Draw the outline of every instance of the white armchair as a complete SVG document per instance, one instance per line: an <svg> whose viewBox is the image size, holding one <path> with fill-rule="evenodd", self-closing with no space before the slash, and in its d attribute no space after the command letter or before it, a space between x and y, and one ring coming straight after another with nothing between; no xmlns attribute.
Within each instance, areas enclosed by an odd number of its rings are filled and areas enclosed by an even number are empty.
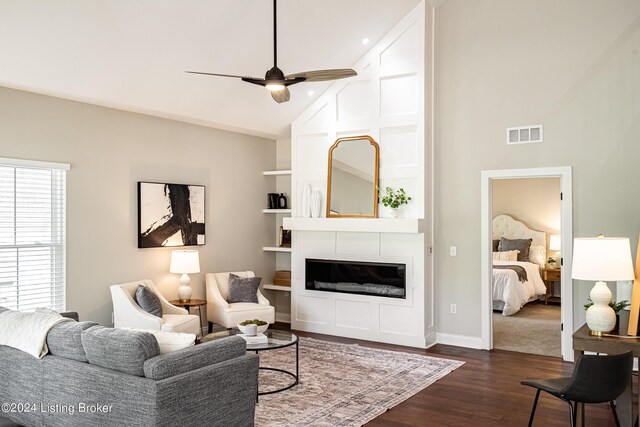
<svg viewBox="0 0 640 427"><path fill-rule="evenodd" d="M123 327L139 328L167 332L180 332L201 335L199 316L190 315L186 309L174 306L167 301L162 295L151 280L140 280L121 284L117 284L110 286L113 305L114 327L118 328ZM162 319L145 311L139 306L135 300L135 293L138 285L145 285L155 293L161 301L163 313Z"/></svg>
<svg viewBox="0 0 640 427"><path fill-rule="evenodd" d="M227 298L230 272L222 273L206 273L206 294L208 306L207 314L208 320L212 322L228 328L236 327L237 324L248 319L258 319L270 323L274 323L275 319L275 310L261 293L259 289L257 291L258 303L228 303ZM256 276L252 271L244 271L231 273L244 278Z"/></svg>

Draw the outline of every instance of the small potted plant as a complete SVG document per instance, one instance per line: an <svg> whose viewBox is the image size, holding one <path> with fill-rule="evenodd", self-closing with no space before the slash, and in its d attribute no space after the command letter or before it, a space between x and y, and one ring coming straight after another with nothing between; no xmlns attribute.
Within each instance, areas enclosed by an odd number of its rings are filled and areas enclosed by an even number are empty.
<svg viewBox="0 0 640 427"><path fill-rule="evenodd" d="M396 219L399 215L399 208L404 204L409 204L407 203L413 199L409 196L408 196L403 188L399 188L396 192L390 187L386 187L383 193L379 188L379 196L380 202L383 206L391 208L391 216Z"/></svg>
<svg viewBox="0 0 640 427"><path fill-rule="evenodd" d="M614 328L611 332L618 332L620 323L620 316L619 312L625 308L631 305L628 300L623 300L618 302L614 301L610 301L609 305L614 311L616 314L616 323ZM589 303L584 305L585 310L592 306L594 304L588 296Z"/></svg>
<svg viewBox="0 0 640 427"><path fill-rule="evenodd" d="M555 269L556 267L556 260L555 258L550 256L547 261L549 270L550 269Z"/></svg>

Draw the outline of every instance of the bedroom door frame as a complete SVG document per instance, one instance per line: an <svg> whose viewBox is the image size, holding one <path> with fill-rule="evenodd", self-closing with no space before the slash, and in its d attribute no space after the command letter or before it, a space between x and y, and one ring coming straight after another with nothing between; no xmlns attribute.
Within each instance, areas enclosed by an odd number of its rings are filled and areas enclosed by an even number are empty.
<svg viewBox="0 0 640 427"><path fill-rule="evenodd" d="M544 167L538 168L481 171L481 270L482 274L481 289L481 308L482 312L481 321L481 348L490 351L493 347L492 305L492 253L491 249L492 239L492 229L493 181L507 179L544 178L560 178L561 192L561 245L562 249L561 292L561 351L563 359L567 361L573 361L572 338L573 330L573 284L571 278L572 240L573 233L572 224L572 167Z"/></svg>

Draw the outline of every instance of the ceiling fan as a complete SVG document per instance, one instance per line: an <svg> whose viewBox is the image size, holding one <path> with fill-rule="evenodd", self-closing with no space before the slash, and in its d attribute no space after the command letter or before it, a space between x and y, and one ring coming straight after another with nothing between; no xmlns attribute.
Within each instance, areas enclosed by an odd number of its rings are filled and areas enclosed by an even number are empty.
<svg viewBox="0 0 640 427"><path fill-rule="evenodd" d="M253 77L193 71L184 71L187 73L226 77L238 78L246 82L266 87L270 91L271 95L276 102L281 103L286 102L290 100L290 93L287 86L303 82L312 82L336 80L358 75L353 69L330 69L309 71L286 75L277 66L277 30L276 7L276 0L273 0L274 47L274 66L265 73L265 79Z"/></svg>

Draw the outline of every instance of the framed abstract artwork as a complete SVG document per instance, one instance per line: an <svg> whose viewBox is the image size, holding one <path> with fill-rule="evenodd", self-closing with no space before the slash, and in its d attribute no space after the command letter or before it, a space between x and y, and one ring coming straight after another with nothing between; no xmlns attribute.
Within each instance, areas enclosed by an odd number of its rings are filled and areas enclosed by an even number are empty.
<svg viewBox="0 0 640 427"><path fill-rule="evenodd" d="M138 248L147 248L173 246L192 246L205 244L205 186L193 185L146 182L138 182Z"/></svg>

